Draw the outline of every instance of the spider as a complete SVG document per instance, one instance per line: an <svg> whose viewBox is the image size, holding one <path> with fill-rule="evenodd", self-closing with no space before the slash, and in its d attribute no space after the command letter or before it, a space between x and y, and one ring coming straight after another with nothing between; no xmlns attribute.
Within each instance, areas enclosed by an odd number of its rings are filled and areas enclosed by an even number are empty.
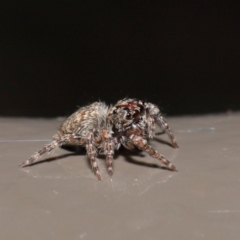
<svg viewBox="0 0 240 240"><path fill-rule="evenodd" d="M113 106L108 107L104 102L95 102L87 106L80 108L64 121L57 132L53 137L53 141L45 146L20 165L22 168L33 164L39 161L39 158L45 153L50 152L56 148L65 145L76 145L85 147L89 159L94 173L100 182L101 180L101 174L96 160L99 153L103 153L106 157L107 170L110 176L113 174L113 158L115 150L118 150L121 145L128 149L132 149L135 147L147 152L150 156L159 160L171 170L176 171L175 166L148 144L146 140L154 137L155 122L160 125L163 131L166 132L174 148L178 148L177 142L167 123L161 114L159 109L156 105L136 99L125 98L125 99L119 101Z"/></svg>

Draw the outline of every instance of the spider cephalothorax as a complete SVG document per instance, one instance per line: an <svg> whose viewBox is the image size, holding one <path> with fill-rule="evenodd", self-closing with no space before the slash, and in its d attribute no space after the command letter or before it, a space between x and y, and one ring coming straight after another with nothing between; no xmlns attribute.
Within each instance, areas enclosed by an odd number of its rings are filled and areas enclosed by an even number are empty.
<svg viewBox="0 0 240 240"><path fill-rule="evenodd" d="M60 127L56 135L53 136L53 142L47 145L41 150L34 154L30 159L23 162L20 166L24 167L36 163L44 153L49 152L62 145L71 144L85 147L94 172L100 181L101 179L101 175L96 161L98 153L103 153L106 157L106 161L108 173L111 175L113 174L113 159L114 151L118 149L121 144L125 147L129 149L136 147L147 152L150 156L159 160L171 170L176 170L173 164L160 154L147 143L147 139L154 137L155 123L158 123L163 130L167 133L174 147L178 147L176 140L168 125L162 116L159 109L156 105L135 99L124 99L117 102L114 106L109 108L103 102L97 102L81 108L71 115Z"/></svg>
<svg viewBox="0 0 240 240"><path fill-rule="evenodd" d="M143 104L140 100L132 99L124 99L119 101L118 101L116 105L111 108L110 109L108 113L107 118L109 119L113 126L115 131L118 132L123 132L129 129L129 128L133 128L138 124L142 122L143 118L145 115L145 109Z"/></svg>
<svg viewBox="0 0 240 240"><path fill-rule="evenodd" d="M173 134L170 130L168 125L160 113L160 111L156 105L135 99L125 99L118 101L116 105L111 108L108 112L107 118L109 119L113 126L114 136L119 137L124 143L124 139L128 140L136 136L140 136L145 139L146 138L153 138L155 133L154 131L155 127L155 122L157 122L161 127L168 135L171 140L174 147L177 148L178 146Z"/></svg>

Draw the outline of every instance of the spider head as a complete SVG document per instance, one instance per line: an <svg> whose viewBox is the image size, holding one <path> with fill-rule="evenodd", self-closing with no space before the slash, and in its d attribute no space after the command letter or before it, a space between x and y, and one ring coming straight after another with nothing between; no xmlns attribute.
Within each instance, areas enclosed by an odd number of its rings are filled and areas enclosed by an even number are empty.
<svg viewBox="0 0 240 240"><path fill-rule="evenodd" d="M108 116L108 118L113 125L116 130L119 131L124 131L138 124L145 112L144 104L140 101L135 99L124 99L119 101L118 101L116 105L109 109Z"/></svg>

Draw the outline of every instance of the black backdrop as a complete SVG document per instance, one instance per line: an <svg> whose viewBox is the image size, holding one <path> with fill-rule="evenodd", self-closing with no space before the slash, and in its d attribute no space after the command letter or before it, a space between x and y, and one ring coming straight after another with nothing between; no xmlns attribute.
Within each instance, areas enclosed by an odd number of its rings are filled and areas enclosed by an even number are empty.
<svg viewBox="0 0 240 240"><path fill-rule="evenodd" d="M240 110L239 82L240 76L240 6L239 1L190 1L184 4L179 1L129 1L125 3L100 1L9 1L0 7L0 24L1 30L0 51L0 116L38 116L49 117L67 115L73 112L77 107L100 99L108 103L113 103L126 96L139 98L158 104L164 113L168 115L196 114Z"/></svg>

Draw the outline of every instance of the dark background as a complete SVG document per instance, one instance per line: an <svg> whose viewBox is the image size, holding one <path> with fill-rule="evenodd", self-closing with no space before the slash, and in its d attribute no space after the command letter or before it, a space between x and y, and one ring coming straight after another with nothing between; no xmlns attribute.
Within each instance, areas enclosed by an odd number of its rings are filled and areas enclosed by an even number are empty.
<svg viewBox="0 0 240 240"><path fill-rule="evenodd" d="M0 41L0 116L35 116L50 117L67 115L75 111L76 107L90 103L99 99L108 103L114 103L118 100L127 96L149 101L158 104L164 113L168 115L199 114L240 110L239 80L240 76L240 1L194 1L184 4L179 1L130 1L126 3L95 1L26 1L8 1L5 5L1 4L0 13L1 36Z"/></svg>

